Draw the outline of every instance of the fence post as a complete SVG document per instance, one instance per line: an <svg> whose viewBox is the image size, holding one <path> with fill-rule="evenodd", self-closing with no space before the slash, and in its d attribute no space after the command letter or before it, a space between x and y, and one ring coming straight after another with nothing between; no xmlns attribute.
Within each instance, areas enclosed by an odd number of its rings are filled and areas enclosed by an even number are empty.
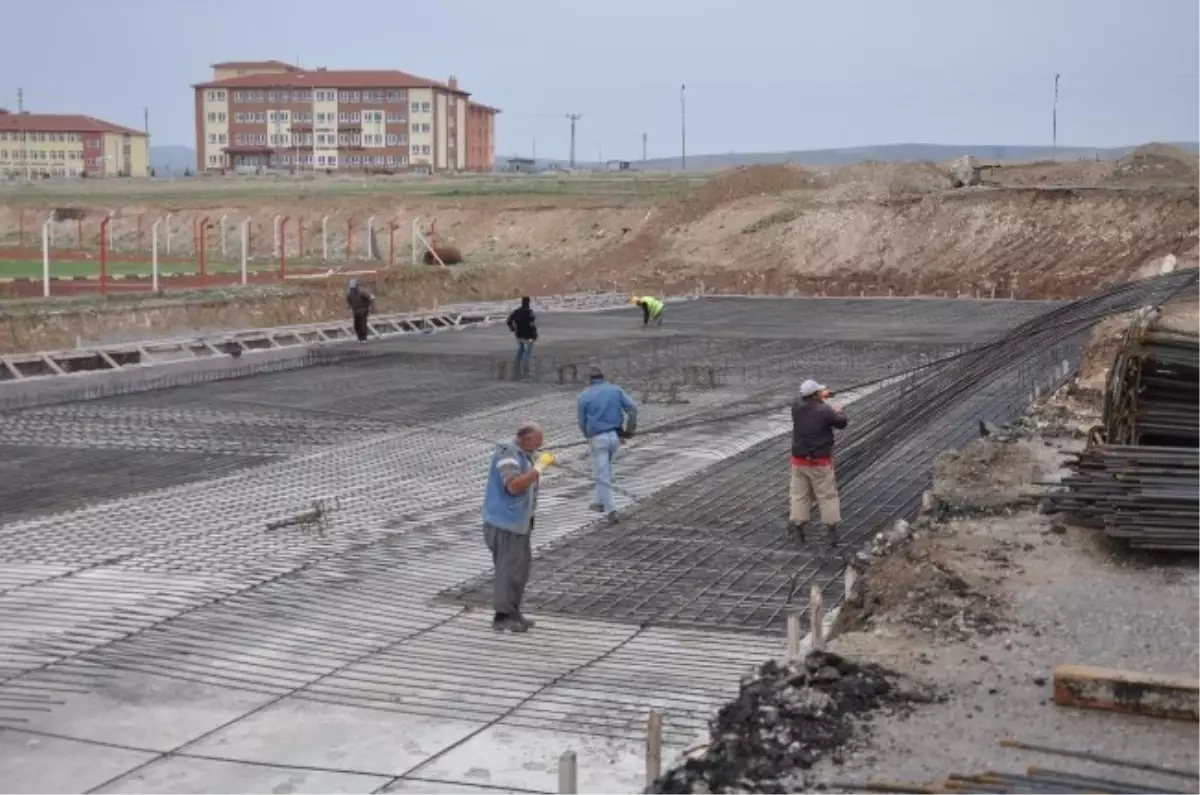
<svg viewBox="0 0 1200 795"><path fill-rule="evenodd" d="M273 252L274 256L279 257L281 240L281 231L280 226L282 215L277 214L274 218L273 225L273 244L274 248Z"/></svg>
<svg viewBox="0 0 1200 795"><path fill-rule="evenodd" d="M43 223L42 230L43 278L43 298L50 298L50 229L51 221L48 220Z"/></svg>
<svg viewBox="0 0 1200 795"><path fill-rule="evenodd" d="M321 225L322 249L322 263L328 262L328 225L329 215L322 216Z"/></svg>
<svg viewBox="0 0 1200 795"><path fill-rule="evenodd" d="M52 211L47 218L47 223L49 223L49 245L52 249L54 244L54 225L56 213Z"/></svg>
<svg viewBox="0 0 1200 795"><path fill-rule="evenodd" d="M161 220L156 220L152 225L152 291L157 293L159 289L159 273L158 250L158 231Z"/></svg>
<svg viewBox="0 0 1200 795"><path fill-rule="evenodd" d="M21 248L25 248L25 213L23 208L18 211L19 219L19 244ZM43 233L43 239L46 237Z"/></svg>
<svg viewBox="0 0 1200 795"><path fill-rule="evenodd" d="M281 280L286 278L286 226L291 216L284 216L281 220L279 226L279 250L280 276Z"/></svg>
<svg viewBox="0 0 1200 795"><path fill-rule="evenodd" d="M83 240L83 222L81 218L77 218L77 248L82 249L84 245Z"/></svg>
<svg viewBox="0 0 1200 795"><path fill-rule="evenodd" d="M419 265L418 256L418 231L419 217L413 219L412 223L411 246L411 265Z"/></svg>
<svg viewBox="0 0 1200 795"><path fill-rule="evenodd" d="M395 252L395 235L398 226L394 218L389 223L389 264L394 267L396 263Z"/></svg>
<svg viewBox="0 0 1200 795"><path fill-rule="evenodd" d="M205 252L206 246L207 229L210 228L209 217L205 216L200 219L198 231L198 250L200 274L201 283L206 285L207 279L207 272Z"/></svg>
<svg viewBox="0 0 1200 795"><path fill-rule="evenodd" d="M101 267L100 282L102 295L107 295L108 291L108 251L107 240L109 224L111 220L111 216L107 216L101 221L100 230L100 261Z"/></svg>
<svg viewBox="0 0 1200 795"><path fill-rule="evenodd" d="M171 251L171 225L172 213L167 213L165 217L165 252L168 257Z"/></svg>
<svg viewBox="0 0 1200 795"><path fill-rule="evenodd" d="M248 279L248 272L247 268L248 256L248 237L250 220L246 219L242 221L241 230L241 285L246 286Z"/></svg>
<svg viewBox="0 0 1200 795"><path fill-rule="evenodd" d="M662 764L662 718L659 712L651 709L647 722L647 731L645 765L645 782L648 789L660 776Z"/></svg>
<svg viewBox="0 0 1200 795"><path fill-rule="evenodd" d="M305 219L302 215L298 220L297 228L298 236L297 259L303 259L305 255L305 241L304 237L305 229Z"/></svg>
<svg viewBox="0 0 1200 795"><path fill-rule="evenodd" d="M353 218L349 218L347 224L346 258L348 263L353 259L352 252L352 243L353 233L355 226Z"/></svg>
<svg viewBox="0 0 1200 795"><path fill-rule="evenodd" d="M115 251L115 235L112 226L110 225L108 237L109 249L111 251ZM114 214L110 212L108 217L112 218Z"/></svg>
<svg viewBox="0 0 1200 795"><path fill-rule="evenodd" d="M569 795L573 795L578 792L577 779L577 757L575 751L567 751L560 756L558 774L558 793Z"/></svg>
<svg viewBox="0 0 1200 795"><path fill-rule="evenodd" d="M373 249L374 224L375 216L370 216L367 222L366 235L366 255L367 259L374 259L376 253Z"/></svg>
<svg viewBox="0 0 1200 795"><path fill-rule="evenodd" d="M228 215L227 213L220 216L220 236L221 254L223 259L227 257L227 243L226 224Z"/></svg>
<svg viewBox="0 0 1200 795"><path fill-rule="evenodd" d="M144 240L144 218L146 214L144 211L137 216L136 227L136 251L140 253Z"/></svg>

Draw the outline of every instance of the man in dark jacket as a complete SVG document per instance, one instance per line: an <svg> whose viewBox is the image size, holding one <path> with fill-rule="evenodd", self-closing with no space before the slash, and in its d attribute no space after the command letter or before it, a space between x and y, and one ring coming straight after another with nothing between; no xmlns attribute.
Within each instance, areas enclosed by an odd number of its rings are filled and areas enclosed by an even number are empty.
<svg viewBox="0 0 1200 795"><path fill-rule="evenodd" d="M369 335L368 316L373 303L373 298L366 289L356 278L351 278L348 284L347 301L352 312L354 329L359 342L365 343Z"/></svg>
<svg viewBox="0 0 1200 795"><path fill-rule="evenodd" d="M511 313L507 320L507 325L509 329L516 337L518 344L515 365L515 372L518 377L530 375L532 350L534 343L537 339L537 331L534 314L530 306L530 298L526 296L521 298L521 305Z"/></svg>
<svg viewBox="0 0 1200 795"><path fill-rule="evenodd" d="M813 503L817 503L822 524L828 528L831 542L835 536L837 526L840 522L840 503L835 476L833 457L834 430L847 428L847 420L840 407L825 403L830 394L826 387L809 378L801 385L799 398L792 405L793 432L791 458L789 531L803 540L810 520Z"/></svg>

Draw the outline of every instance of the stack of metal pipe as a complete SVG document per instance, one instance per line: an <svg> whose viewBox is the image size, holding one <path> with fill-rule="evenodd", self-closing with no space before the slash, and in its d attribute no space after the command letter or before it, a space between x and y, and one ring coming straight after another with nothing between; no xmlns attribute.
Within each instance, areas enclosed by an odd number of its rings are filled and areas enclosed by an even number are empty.
<svg viewBox="0 0 1200 795"><path fill-rule="evenodd" d="M1128 330L1110 373L1104 407L1104 444L1092 444L1072 465L1073 474L1063 480L1068 490L1051 498L1055 509L1070 512L1079 523L1101 529L1105 534L1134 548L1195 552L1200 550L1200 372L1200 338L1193 327L1173 327L1160 319L1159 309L1141 311Z"/></svg>

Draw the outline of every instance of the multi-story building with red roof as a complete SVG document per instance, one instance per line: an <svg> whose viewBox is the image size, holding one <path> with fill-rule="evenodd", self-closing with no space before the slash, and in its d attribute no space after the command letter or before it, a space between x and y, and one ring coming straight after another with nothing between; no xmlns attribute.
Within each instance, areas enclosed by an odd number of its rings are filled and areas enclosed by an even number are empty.
<svg viewBox="0 0 1200 795"><path fill-rule="evenodd" d="M295 170L492 171L495 153L494 120L498 110L473 101L452 76L444 83L394 70L354 70L304 69L279 61L214 63L213 80L195 85L197 170L204 171L258 167Z"/></svg>
<svg viewBox="0 0 1200 795"><path fill-rule="evenodd" d="M149 136L144 132L85 115L69 114L17 113L0 108L0 177L39 177L118 176L147 177L150 171Z"/></svg>

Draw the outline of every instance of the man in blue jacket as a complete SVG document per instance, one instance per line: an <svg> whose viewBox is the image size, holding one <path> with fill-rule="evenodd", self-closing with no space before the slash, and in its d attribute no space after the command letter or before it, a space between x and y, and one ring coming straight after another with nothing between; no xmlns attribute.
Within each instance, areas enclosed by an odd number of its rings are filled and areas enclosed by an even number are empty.
<svg viewBox="0 0 1200 795"><path fill-rule="evenodd" d="M543 431L537 424L530 422L518 429L516 439L498 442L491 459L482 512L484 539L494 562L493 606L494 610L493 629L497 631L525 632L534 626L534 622L522 616L520 606L531 569L531 534L536 509L538 488L542 474L556 459L549 453L537 453L543 442Z"/></svg>
<svg viewBox="0 0 1200 795"><path fill-rule="evenodd" d="M636 429L637 413L636 405L626 392L617 385L606 382L600 368L593 366L589 373L590 386L581 393L577 402L578 424L581 432L588 441L591 465L596 487L596 501L590 505L592 510L606 514L610 522L617 522L617 515L612 486L613 462L620 446L626 438L631 437Z"/></svg>

